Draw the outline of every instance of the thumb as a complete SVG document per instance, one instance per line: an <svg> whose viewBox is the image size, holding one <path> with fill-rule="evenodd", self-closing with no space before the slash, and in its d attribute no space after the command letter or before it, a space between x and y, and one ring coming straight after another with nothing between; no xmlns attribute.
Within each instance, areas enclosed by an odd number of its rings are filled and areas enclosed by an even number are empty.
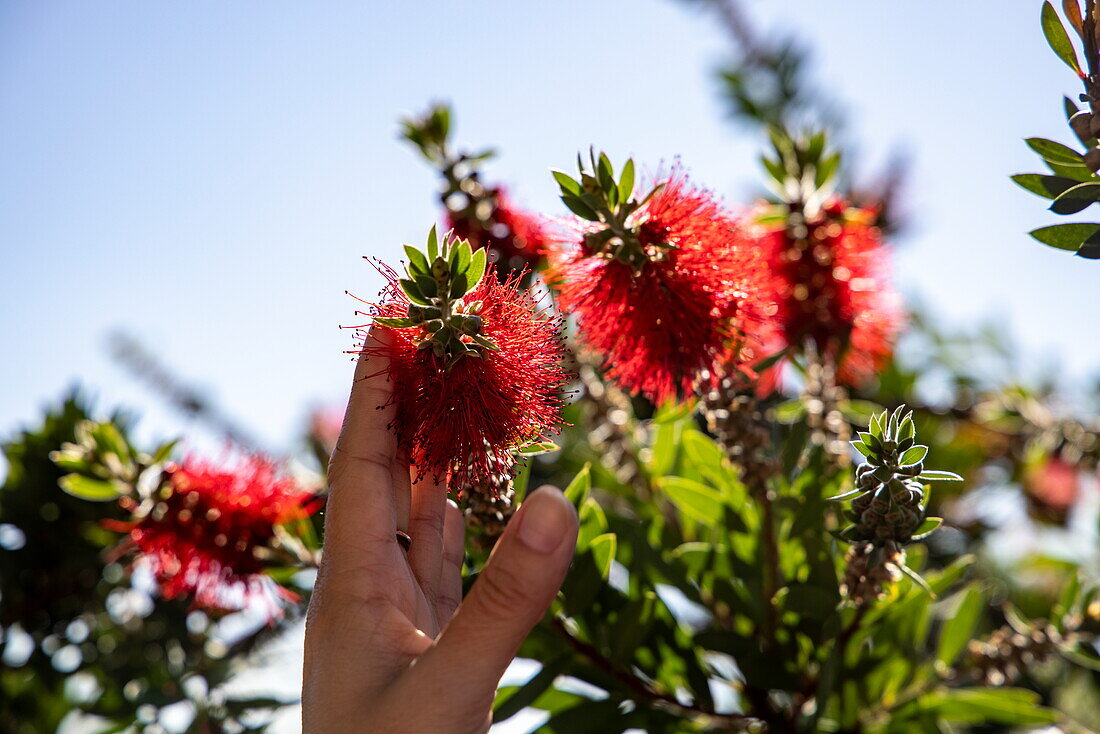
<svg viewBox="0 0 1100 734"><path fill-rule="evenodd" d="M428 688L443 682L453 700L491 700L500 678L526 636L543 615L560 587L574 552L578 528L577 515L571 502L555 487L542 487L529 496L509 523L478 579L436 642L413 666L414 677L430 677L431 681L421 680Z"/></svg>

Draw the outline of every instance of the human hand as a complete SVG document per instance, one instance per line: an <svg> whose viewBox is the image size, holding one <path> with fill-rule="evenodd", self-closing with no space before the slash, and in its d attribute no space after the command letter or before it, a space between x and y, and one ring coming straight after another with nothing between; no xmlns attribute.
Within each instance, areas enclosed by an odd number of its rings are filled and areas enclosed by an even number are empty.
<svg viewBox="0 0 1100 734"><path fill-rule="evenodd" d="M303 730L309 734L336 732L383 732L390 734L433 732L483 732L488 730L497 683L524 638L549 606L563 579L575 547L578 521L572 505L558 489L545 487L530 495L513 517L468 596L462 601L461 568L464 549L463 519L458 507L446 499L446 488L428 478L412 483L408 459L387 427L395 414L381 356L362 356L359 361L342 432L330 462L324 551L306 623L303 695ZM407 552L397 540L397 529L413 538ZM367 339L386 338L372 330Z"/></svg>

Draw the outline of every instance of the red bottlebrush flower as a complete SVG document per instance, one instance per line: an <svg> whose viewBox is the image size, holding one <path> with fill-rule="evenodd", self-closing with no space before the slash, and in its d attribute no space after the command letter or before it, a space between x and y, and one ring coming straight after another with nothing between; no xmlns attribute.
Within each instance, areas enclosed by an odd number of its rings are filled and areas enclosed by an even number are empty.
<svg viewBox="0 0 1100 734"><path fill-rule="evenodd" d="M646 254L632 263L589 247L590 233L602 231L599 225L582 229L580 242L563 243L548 250L548 279L558 292L560 309L576 317L581 342L603 358L609 376L630 392L641 393L658 404L691 392L703 372L720 375L726 367L744 363L744 355L730 346L750 344L768 305L765 265L742 226L706 191L689 186L684 176L675 176L632 214L637 240Z"/></svg>
<svg viewBox="0 0 1100 734"><path fill-rule="evenodd" d="M899 297L892 289L889 280L889 254L876 227L872 226L875 212L850 208L843 200L834 199L819 213L807 218L804 224L792 224L765 232L762 240L769 255L779 310L773 342L779 348L788 345L797 349L809 342L819 354L839 359L838 378L848 384L858 383L880 370L892 353L895 341L905 321Z"/></svg>
<svg viewBox="0 0 1100 734"><path fill-rule="evenodd" d="M560 320L539 307L530 293L519 286L519 272L500 282L490 271L478 276L477 284L462 296L434 306L412 306L417 314L436 309L422 325L394 328L384 322L409 318L411 301L392 270L380 267L389 284L373 314L377 319L359 351L388 358L387 374L392 383L396 416L391 427L420 473L429 473L438 479L449 476L453 488L468 482L487 482L495 475L510 474L514 464L513 451L559 431L566 373L563 367L564 354ZM475 324L439 340L445 323ZM384 331L385 340L371 335ZM440 305L447 313L439 317Z"/></svg>
<svg viewBox="0 0 1100 734"><path fill-rule="evenodd" d="M276 526L312 513L318 505L309 503L314 494L298 485L294 480L280 476L272 462L252 456L228 468L190 459L168 470L168 482L139 510L139 519L127 525L130 537L127 545L139 552L137 563L150 568L165 599L192 596L197 606L216 609L238 609L257 599L266 603L273 617L278 611L278 597L291 600L297 597L264 574L263 551L271 546ZM123 498L132 509L136 504L131 498Z"/></svg>
<svg viewBox="0 0 1100 734"><path fill-rule="evenodd" d="M446 213L447 225L458 238L468 240L474 249L488 248L497 254L497 268L502 268L505 275L511 270L532 267L540 260L549 240L547 228L537 215L525 211L514 204L505 189L497 187L487 190L485 196L459 212L448 209Z"/></svg>
<svg viewBox="0 0 1100 734"><path fill-rule="evenodd" d="M1080 493L1081 484L1080 469L1059 456L1052 456L1028 471L1025 478L1026 486L1030 497L1053 516L1064 519L1069 510L1077 500Z"/></svg>

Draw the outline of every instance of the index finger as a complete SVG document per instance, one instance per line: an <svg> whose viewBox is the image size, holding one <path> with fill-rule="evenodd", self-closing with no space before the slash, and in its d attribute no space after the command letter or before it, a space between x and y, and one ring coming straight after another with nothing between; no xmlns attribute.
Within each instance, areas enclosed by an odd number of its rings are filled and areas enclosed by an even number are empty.
<svg viewBox="0 0 1100 734"><path fill-rule="evenodd" d="M391 402L392 388L388 375L389 359L387 355L389 336L385 330L372 326L367 333L357 365L343 425L329 464L328 481L330 493L326 518L326 535L339 543L341 538L367 535L370 539L393 542L397 524L394 473L400 470L407 478L408 466L400 467L396 437L389 427L396 414L396 406Z"/></svg>

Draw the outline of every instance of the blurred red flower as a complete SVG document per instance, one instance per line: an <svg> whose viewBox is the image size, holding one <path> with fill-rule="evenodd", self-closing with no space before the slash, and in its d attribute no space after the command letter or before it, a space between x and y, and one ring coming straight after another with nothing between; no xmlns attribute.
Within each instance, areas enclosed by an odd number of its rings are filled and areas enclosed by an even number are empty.
<svg viewBox="0 0 1100 734"><path fill-rule="evenodd" d="M294 600L298 597L274 582L264 571L266 550L272 546L276 526L311 514L318 507L314 493L298 485L294 480L280 475L274 463L258 457L247 457L233 466L221 467L202 460L189 459L168 469L168 481L150 498L139 506L132 498L124 497L123 506L135 511L137 519L118 528L128 530L129 539L122 549L138 551L137 563L146 565L152 572L165 599L191 596L197 606L214 609L241 609L257 599L267 604L271 615L277 614L279 598Z"/></svg>
<svg viewBox="0 0 1100 734"><path fill-rule="evenodd" d="M447 356L437 356L430 348L419 348L420 339L426 335L423 327L397 328L374 325L360 351L387 357L396 413L392 428L421 474L429 473L437 479L450 476L454 488L471 481L488 481L495 475L512 473L515 449L559 431L566 374L562 363L565 357L561 334L561 320L538 306L530 292L520 287L521 272L510 276L502 283L488 270L476 288L462 299L469 304L480 301L481 335L496 345L496 350L481 349L481 357L462 356L447 370ZM410 302L397 283L397 275L387 268L382 271L389 281L374 316L405 317Z"/></svg>
<svg viewBox="0 0 1100 734"><path fill-rule="evenodd" d="M472 207L458 213L449 209L446 213L447 228L452 229L458 238L468 240L474 249L487 247L497 255L496 264L505 276L512 270L535 266L541 258L549 240L547 227L538 216L516 206L504 188L498 187L488 190L486 197L479 200Z"/></svg>
<svg viewBox="0 0 1100 734"><path fill-rule="evenodd" d="M1052 456L1033 468L1029 469L1026 475L1026 485L1029 494L1034 500L1057 516L1064 517L1078 498L1081 487L1080 468L1058 456Z"/></svg>
<svg viewBox="0 0 1100 734"><path fill-rule="evenodd" d="M778 313L769 337L772 353L790 345L796 352L811 344L820 356L838 360L839 381L853 385L875 374L888 360L905 321L900 299L889 281L889 252L873 224L875 211L853 208L837 197L816 214L806 218L805 223L764 229L762 239L773 273Z"/></svg>
<svg viewBox="0 0 1100 734"><path fill-rule="evenodd" d="M609 376L629 391L639 393L659 404L691 393L704 370L717 376L731 361L735 367L745 357L730 346L756 343L756 333L769 306L767 272L754 242L742 226L707 191L691 187L683 176L676 175L666 181L664 187L636 213L637 236L648 257L640 268L607 255L591 252L584 243L584 234L592 230L591 225L578 225L577 238L550 246L548 280L558 292L560 309L576 317L581 342L603 358Z"/></svg>

